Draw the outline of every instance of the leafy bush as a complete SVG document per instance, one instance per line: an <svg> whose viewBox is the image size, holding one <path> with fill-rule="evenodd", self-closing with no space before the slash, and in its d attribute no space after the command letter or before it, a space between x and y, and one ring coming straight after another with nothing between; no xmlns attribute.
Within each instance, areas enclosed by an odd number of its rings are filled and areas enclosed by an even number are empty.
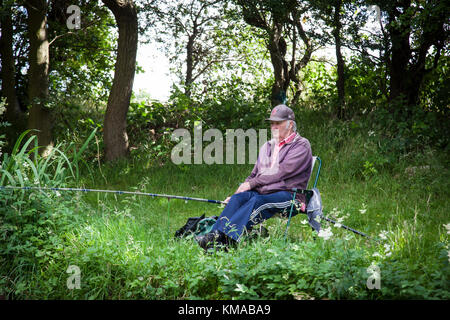
<svg viewBox="0 0 450 320"><path fill-rule="evenodd" d="M333 101L336 99L337 93L335 84L336 72L334 69L329 70L329 69L325 63L315 62L309 62L306 67L302 69L300 78L302 79L302 91L299 105L308 107L316 110L329 111L327 108L333 105Z"/></svg>
<svg viewBox="0 0 450 320"><path fill-rule="evenodd" d="M0 294L12 298L39 298L48 293L44 287L32 285L41 277L43 272L54 264L64 260L64 248L67 244L63 235L72 229L79 221L71 208L76 207L76 200L66 196L54 194L46 194L36 191L31 191L26 194L16 191L11 193L2 192L0 196L0 268L2 276L0 280Z"/></svg>
<svg viewBox="0 0 450 320"><path fill-rule="evenodd" d="M0 272L0 295L17 298L23 297L32 298L39 296L40 292L45 292L45 288L32 286L45 270L59 261L64 261L64 254L63 250L66 245L65 234L78 224L79 220L73 208L79 208L79 201L68 194L62 195L58 192L52 193L46 193L39 190L32 190L2 189L0 193ZM23 140L30 131L25 132L20 136L13 149L12 154L3 154L0 170L1 175L0 186L17 187L30 187L41 186L60 187L71 181L78 179L78 165L81 160L81 155L94 134L95 129L90 137L79 151L74 151L73 155L70 160L58 147L54 147L46 157L42 157L37 153L36 136L32 136L22 145Z"/></svg>
<svg viewBox="0 0 450 320"><path fill-rule="evenodd" d="M407 154L421 153L425 149L429 147L443 150L448 153L449 145L449 139L446 133L450 128L450 122L448 117L434 112L424 110L422 106L417 106L411 109L409 114L402 111L403 106L400 99L396 108L394 114L385 107L379 108L368 115L367 126L370 131L379 133L371 139L376 139L380 147L379 153L388 157L390 162L396 162L398 158Z"/></svg>

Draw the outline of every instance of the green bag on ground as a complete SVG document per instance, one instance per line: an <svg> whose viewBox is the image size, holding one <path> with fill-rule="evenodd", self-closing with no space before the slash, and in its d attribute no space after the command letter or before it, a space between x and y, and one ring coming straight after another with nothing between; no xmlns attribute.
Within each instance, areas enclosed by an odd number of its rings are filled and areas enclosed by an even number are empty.
<svg viewBox="0 0 450 320"><path fill-rule="evenodd" d="M190 235L194 235L195 236L200 235L204 235L209 232L210 232L213 226L218 218L217 216L207 217L203 214L202 216L198 217L193 217L189 218L184 226L175 232L175 237L178 238L186 237Z"/></svg>
<svg viewBox="0 0 450 320"><path fill-rule="evenodd" d="M213 226L216 222L218 218L219 217L214 216L212 217L208 217L203 219L198 222L197 227L195 233L195 235L200 236L205 235L210 232Z"/></svg>

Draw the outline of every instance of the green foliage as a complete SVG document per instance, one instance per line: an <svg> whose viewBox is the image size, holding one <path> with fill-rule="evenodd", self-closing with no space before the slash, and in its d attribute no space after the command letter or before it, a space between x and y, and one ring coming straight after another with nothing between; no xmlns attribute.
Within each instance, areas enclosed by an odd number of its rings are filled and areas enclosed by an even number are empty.
<svg viewBox="0 0 450 320"><path fill-rule="evenodd" d="M58 192L48 194L43 191L2 189L0 193L0 271L0 294L9 297L35 297L49 288L56 278L52 278L50 282L40 287L35 283L42 273L53 265L64 260L64 248L67 244L64 235L75 227L80 222L76 212L80 204L78 199L67 194L62 195ZM95 129L78 151L71 145L66 149L72 149L73 153L69 158L61 149L63 145L56 145L46 156L39 156L36 136L29 136L30 130L22 133L15 144L11 153L2 155L0 170L0 186L17 186L21 187L40 186L60 187L79 178L79 164L83 161L81 156L96 133Z"/></svg>
<svg viewBox="0 0 450 320"><path fill-rule="evenodd" d="M128 116L128 133L133 150L140 150L144 152L133 151L137 157L143 156L151 161L155 160L161 163L169 161L171 150L176 144L171 138L172 131L179 128L188 129L192 134L195 123L201 123L203 131L212 128L218 129L225 134L226 129L232 129L241 128L245 130L249 128L268 128L264 121L270 110L269 103L267 99L270 86L269 81L267 86L255 89L252 84L244 81L238 77L233 77L227 81L216 80L209 83L202 95L193 94L192 97L188 97L175 85L168 102L164 103L143 97L134 100L130 105Z"/></svg>
<svg viewBox="0 0 450 320"><path fill-rule="evenodd" d="M67 244L64 238L66 232L70 231L76 223L77 217L72 208L76 207L76 200L65 196L50 195L38 192L30 192L25 195L21 192L10 193L2 191L0 195L0 268L1 272L0 283L0 294L9 298L27 297L32 298L44 297L52 282L43 285L40 283L37 287L35 283L42 273L56 263L63 261L64 257L64 248Z"/></svg>
<svg viewBox="0 0 450 320"><path fill-rule="evenodd" d="M346 112L348 119L355 115L366 114L378 106L386 104L387 98L386 77L385 79L386 72L385 67L376 64L366 57L358 57L352 56L346 65L345 74L346 84L345 82L346 96Z"/></svg>
<svg viewBox="0 0 450 320"><path fill-rule="evenodd" d="M189 96L193 94L202 95L209 82L217 79L226 74L227 76L238 73L245 74L250 68L255 75L261 72L261 57L265 52L263 41L251 33L249 28L237 13L238 9L232 1L215 1L195 0L174 2L165 0L161 0L157 5L144 3L141 8L141 16L152 23L143 28L147 33L145 37L164 52L170 61L171 73L177 77L176 84L182 87L184 92Z"/></svg>
<svg viewBox="0 0 450 320"><path fill-rule="evenodd" d="M450 101L448 93L450 90L449 76L450 68L449 66L450 62L450 56L441 56L436 68L430 73L426 75L424 82L425 83L421 93L421 103L427 111L434 111L438 114L444 115L448 117ZM427 62L431 63L431 59Z"/></svg>
<svg viewBox="0 0 450 320"><path fill-rule="evenodd" d="M324 162L319 183L326 215L347 225L366 232L377 240L369 241L351 233L323 222L322 226L333 233L329 240L318 237L306 223L306 215L296 216L291 223L288 241L284 240L285 219L271 219L264 223L270 232L267 238L246 238L234 250L207 254L192 240L174 240L173 233L190 217L204 213L208 216L219 214L222 209L213 205L194 202L170 201L170 211L166 199L132 196L88 193L82 195L16 191L0 192L0 245L1 294L9 298L38 299L43 297L53 299L397 299L448 299L450 270L448 257L449 237L442 224L448 224L448 171L442 165L442 159L424 155L388 165L378 152L377 133L369 134L367 124L361 121L339 121L311 111L297 112L301 133L310 139L315 154L320 155ZM97 188L124 189L224 199L248 173L252 166L201 165L183 166L149 164L144 156L135 154L130 162L103 165L92 174ZM77 265L81 271L81 289L68 289L68 265ZM381 289L367 288L370 266L377 266L381 273ZM135 115L146 112L163 115L157 104L137 106ZM406 167L415 163L431 167L411 174L405 172ZM90 177L81 175L81 184L92 184ZM24 148L16 147L16 158Z"/></svg>
<svg viewBox="0 0 450 320"><path fill-rule="evenodd" d="M264 86L256 87L249 83L238 77L232 77L227 81L214 81L210 83L207 92L203 97L199 116L208 127L222 130L240 128L244 129L265 127L263 119L267 118L270 111L270 102L268 99L271 85L268 80Z"/></svg>
<svg viewBox="0 0 450 320"><path fill-rule="evenodd" d="M407 102L403 99L399 98L394 101L388 102L385 74L384 69L366 59L353 57L347 64L346 71L346 95L345 114L354 132L363 128L369 132L369 141L379 145L379 150L373 150L391 163L397 161L398 157L414 152L419 152L426 146L447 150L449 145L448 134L450 127L450 118L448 114L448 108L444 107L446 100L442 95L441 88L445 88L443 81L446 70L444 61L437 71L429 75L427 80L429 84L424 88L422 104L415 106L407 106ZM300 106L309 107L333 114L337 97L335 86L335 68L327 70L325 63L309 63L305 70L304 78L305 84ZM341 137L346 140L344 134L347 129L332 125L331 131L337 129L331 139L333 141ZM431 89L432 85L437 89Z"/></svg>
<svg viewBox="0 0 450 320"><path fill-rule="evenodd" d="M378 137L372 137L379 140L380 148L380 152L390 159L390 161L394 161L400 156L407 154L419 152L428 147L435 147L444 150L448 150L449 144L447 133L450 127L450 119L446 115L424 109L422 106L417 106L409 113L404 113L402 100L397 100L394 113L385 108L379 108L370 113L367 120L370 130L379 133Z"/></svg>
<svg viewBox="0 0 450 320"><path fill-rule="evenodd" d="M321 109L332 104L332 101L336 99L337 95L337 91L335 86L336 76L336 72L335 68L329 69L325 63L311 62L301 71L301 77L303 80L303 91L300 104L317 109Z"/></svg>
<svg viewBox="0 0 450 320"><path fill-rule="evenodd" d="M66 13L67 8L70 4L66 1L52 1L49 10L49 24L48 28L49 38L55 40L50 47L51 60L49 77L50 83L50 97L49 105L58 107L62 100L77 96L78 100L96 101L101 100L106 101L112 84L112 77L115 59L115 39L116 35L111 29L115 24L113 18L106 7L94 1L82 1L76 2L82 13L81 29L68 30L66 24L68 17Z"/></svg>
<svg viewBox="0 0 450 320"><path fill-rule="evenodd" d="M21 146L22 141L31 130L27 130L19 137L12 151L11 155L4 154L1 169L2 177L0 181L0 185L24 186L29 183L42 183L46 184L51 181L63 182L66 176L66 169L65 164L69 165L68 167L72 174L74 173L68 159L57 147L52 149L46 158L38 156L37 136L30 136L27 141ZM34 141L34 147L29 152L28 149ZM52 168L50 176L48 168ZM55 153L60 153L60 156L55 156Z"/></svg>
<svg viewBox="0 0 450 320"><path fill-rule="evenodd" d="M20 135L10 155L4 154L0 169L1 174L0 185L22 186L23 187L30 184L37 184L57 186L65 183L67 179L79 180L79 163L84 161L80 156L85 150L97 131L95 129L78 151L71 143L67 149L72 149L73 153L70 160L63 151L60 150L62 146L61 144L51 149L49 153L44 156L39 156L38 152L37 137L33 135L27 139L21 147L22 142L32 130L27 130ZM34 144L33 148L30 147Z"/></svg>

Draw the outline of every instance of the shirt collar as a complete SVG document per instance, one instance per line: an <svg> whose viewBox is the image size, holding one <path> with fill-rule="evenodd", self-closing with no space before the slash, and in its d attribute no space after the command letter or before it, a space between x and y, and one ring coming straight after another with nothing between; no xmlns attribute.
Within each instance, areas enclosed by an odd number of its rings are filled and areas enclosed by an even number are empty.
<svg viewBox="0 0 450 320"><path fill-rule="evenodd" d="M278 145L278 147L280 147L285 144L288 143L289 143L295 138L296 134L296 132L293 132L293 133L281 141Z"/></svg>

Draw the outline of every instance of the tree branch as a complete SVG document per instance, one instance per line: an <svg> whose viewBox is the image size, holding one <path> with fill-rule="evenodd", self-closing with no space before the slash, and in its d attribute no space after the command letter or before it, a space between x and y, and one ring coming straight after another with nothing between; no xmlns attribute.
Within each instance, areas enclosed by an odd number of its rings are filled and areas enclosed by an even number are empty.
<svg viewBox="0 0 450 320"><path fill-rule="evenodd" d="M49 43L49 46L51 46L54 41L58 40L58 39L68 35L75 34L76 34L81 31L85 30L91 26L99 22L101 22L101 19L98 19L93 21L82 28L78 29L75 32L71 31L68 32L60 35L55 36Z"/></svg>

